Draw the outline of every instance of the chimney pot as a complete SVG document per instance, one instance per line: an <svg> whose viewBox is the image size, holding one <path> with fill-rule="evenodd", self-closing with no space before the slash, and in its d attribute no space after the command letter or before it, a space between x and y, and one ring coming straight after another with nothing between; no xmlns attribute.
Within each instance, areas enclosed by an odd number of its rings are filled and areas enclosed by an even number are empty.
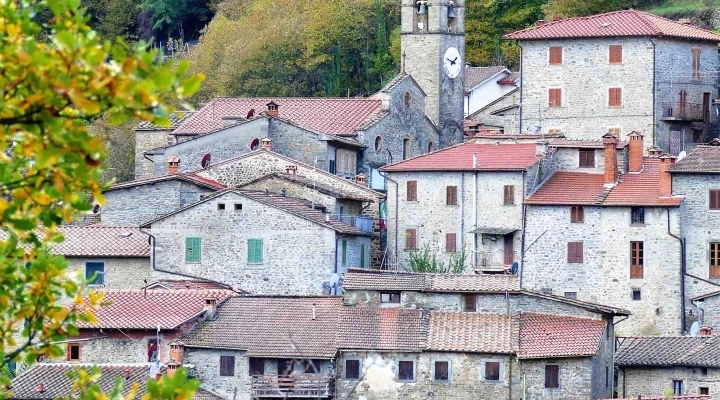
<svg viewBox="0 0 720 400"><path fill-rule="evenodd" d="M44 382L41 381L39 384L39 386L37 391L40 393L46 392L45 391Z"/></svg>
<svg viewBox="0 0 720 400"><path fill-rule="evenodd" d="M605 157L604 170L605 185L610 187L616 185L618 173L617 162L617 146L618 140L613 134L608 133L603 136L604 152Z"/></svg>
<svg viewBox="0 0 720 400"><path fill-rule="evenodd" d="M278 117L279 105L273 101L270 101L270 102L266 104L267 108L267 114L270 116L274 117Z"/></svg>
<svg viewBox="0 0 720 400"><path fill-rule="evenodd" d="M268 138L270 137L266 137L260 140L260 147L263 149L268 150L272 150L272 139Z"/></svg>
<svg viewBox="0 0 720 400"><path fill-rule="evenodd" d="M672 166L677 158L673 156L666 153L659 157L660 161L659 170L659 196L666 197L672 196L672 179L671 175L668 171Z"/></svg>
<svg viewBox="0 0 720 400"><path fill-rule="evenodd" d="M212 297L209 297L205 299L205 305L204 309L205 313L205 318L208 320L214 320L217 315L217 299Z"/></svg>
<svg viewBox="0 0 720 400"><path fill-rule="evenodd" d="M170 350L169 359L174 362L181 364L184 362L184 342L177 340L170 343Z"/></svg>
<svg viewBox="0 0 720 400"><path fill-rule="evenodd" d="M168 170L168 174L177 174L178 172L179 167L180 159L178 155L172 155L174 156L169 156L167 159Z"/></svg>
<svg viewBox="0 0 720 400"><path fill-rule="evenodd" d="M130 371L129 369L125 369L124 372L124 377L127 381L129 379L130 375Z"/></svg>
<svg viewBox="0 0 720 400"><path fill-rule="evenodd" d="M362 186L367 186L367 177L363 174L358 174L356 177L356 183Z"/></svg>
<svg viewBox="0 0 720 400"><path fill-rule="evenodd" d="M648 156L651 158L658 158L663 153L662 149L658 146L653 146L648 149Z"/></svg>
<svg viewBox="0 0 720 400"><path fill-rule="evenodd" d="M704 325L700 327L699 334L700 337L708 337L712 336L712 327L707 325Z"/></svg>
<svg viewBox="0 0 720 400"><path fill-rule="evenodd" d="M167 374L170 377L174 375L179 367L182 365L173 361L169 361L166 366Z"/></svg>
<svg viewBox="0 0 720 400"><path fill-rule="evenodd" d="M157 374L156 372L155 379L157 381L159 381L161 379L162 375L159 371Z"/></svg>
<svg viewBox="0 0 720 400"><path fill-rule="evenodd" d="M643 135L638 132L633 132L628 136L629 144L629 153L628 172L641 172L643 165L643 155L644 151L643 140Z"/></svg>
<svg viewBox="0 0 720 400"><path fill-rule="evenodd" d="M537 24L535 25L540 26L544 25L545 21L541 19L539 20L537 20Z"/></svg>

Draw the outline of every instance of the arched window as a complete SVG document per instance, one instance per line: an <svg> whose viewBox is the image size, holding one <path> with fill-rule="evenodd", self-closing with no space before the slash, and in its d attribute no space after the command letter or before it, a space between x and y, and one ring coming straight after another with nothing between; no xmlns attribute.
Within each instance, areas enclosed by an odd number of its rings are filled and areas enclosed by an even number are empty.
<svg viewBox="0 0 720 400"><path fill-rule="evenodd" d="M377 136L375 139L374 145L374 149L376 153L379 153L382 149L382 140L381 136Z"/></svg>
<svg viewBox="0 0 720 400"><path fill-rule="evenodd" d="M253 138L251 141L250 145L250 149L252 150L256 150L259 148L260 142L258 138Z"/></svg>
<svg viewBox="0 0 720 400"><path fill-rule="evenodd" d="M434 151L434 144L431 140L429 143L428 141L427 152L429 153L433 151Z"/></svg>
<svg viewBox="0 0 720 400"><path fill-rule="evenodd" d="M404 104L406 109L410 107L411 103L411 96L409 92L405 92L404 97Z"/></svg>

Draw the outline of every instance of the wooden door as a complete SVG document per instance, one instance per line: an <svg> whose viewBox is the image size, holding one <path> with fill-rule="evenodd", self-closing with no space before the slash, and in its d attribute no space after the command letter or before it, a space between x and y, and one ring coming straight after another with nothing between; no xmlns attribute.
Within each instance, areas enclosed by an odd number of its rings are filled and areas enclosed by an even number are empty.
<svg viewBox="0 0 720 400"><path fill-rule="evenodd" d="M703 115L702 113L703 118L703 122L707 122L706 123L710 121L710 99L711 93L709 93L705 92L704 94L703 92L703 101L702 105L703 109Z"/></svg>
<svg viewBox="0 0 720 400"><path fill-rule="evenodd" d="M504 236L504 265L512 265L514 261L514 234L509 234Z"/></svg>

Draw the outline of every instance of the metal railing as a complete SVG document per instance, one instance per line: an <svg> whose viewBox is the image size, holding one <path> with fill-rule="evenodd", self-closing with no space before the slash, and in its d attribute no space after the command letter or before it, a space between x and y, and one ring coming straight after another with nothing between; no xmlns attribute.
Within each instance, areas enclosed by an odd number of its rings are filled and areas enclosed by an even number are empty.
<svg viewBox="0 0 720 400"><path fill-rule="evenodd" d="M663 111L663 119L668 120L678 120L701 121L705 119L705 111L703 104L678 102L665 102L661 103Z"/></svg>
<svg viewBox="0 0 720 400"><path fill-rule="evenodd" d="M275 397L280 398L303 397L330 397L332 377L324 375L309 374L307 375L285 376L273 375L253 376L251 380L252 397Z"/></svg>
<svg viewBox="0 0 720 400"><path fill-rule="evenodd" d="M372 233L373 231L373 218L366 216L350 215L336 214L333 218L346 224L353 226L365 232Z"/></svg>

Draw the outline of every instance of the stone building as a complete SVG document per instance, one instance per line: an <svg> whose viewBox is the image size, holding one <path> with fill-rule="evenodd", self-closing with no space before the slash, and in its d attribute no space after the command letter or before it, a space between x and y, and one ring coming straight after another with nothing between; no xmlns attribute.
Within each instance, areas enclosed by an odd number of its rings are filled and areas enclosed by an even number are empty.
<svg viewBox="0 0 720 400"><path fill-rule="evenodd" d="M465 66L465 79L464 86L465 90L464 99L464 115L467 117L495 102L510 92L515 91L520 83L515 80L519 78L519 74L512 72L504 66L475 67Z"/></svg>
<svg viewBox="0 0 720 400"><path fill-rule="evenodd" d="M658 151L653 151L651 157L643 157L643 137L636 133L629 135L627 173L619 174L624 163L618 161L618 140L608 133L603 138L603 163L599 164L597 150L584 148L575 149L577 165L557 158L559 168L525 200L525 240L521 273L524 288L530 288L628 309L634 314L617 328L624 335L659 334L679 334L687 330L684 320L685 302L682 288L681 249L679 239L681 219L680 208L683 198L671 194L671 177L668 172L675 158L667 155L657 157Z"/></svg>
<svg viewBox="0 0 720 400"><path fill-rule="evenodd" d="M235 288L252 293L295 294L339 293L339 276L351 266L370 267L372 227L350 225L310 201L273 193L228 189L206 197L202 200L146 223L152 238L154 266L167 272L193 275L225 283Z"/></svg>
<svg viewBox="0 0 720 400"><path fill-rule="evenodd" d="M501 96L468 116L466 122L472 129L466 130L466 134L473 136L481 130L501 133L502 135L515 135L519 134L519 112L520 90L517 86ZM519 73L512 74L505 79L513 79L516 75L519 81ZM508 136L504 136L500 138L505 140ZM546 139L546 137L540 137L541 139Z"/></svg>
<svg viewBox="0 0 720 400"><path fill-rule="evenodd" d="M172 131L178 127L186 118L192 116L193 112L173 112L169 117L169 126L163 127L144 121L134 128L135 140L135 178L138 179L151 177L155 175L152 161L144 156L144 151L164 146L174 142L176 138L171 135Z"/></svg>
<svg viewBox="0 0 720 400"><path fill-rule="evenodd" d="M640 394L644 400L647 395L653 395L671 390L674 395L707 395L717 397L720 392L720 336L704 336L699 337L630 337L617 339L619 344L616 355L616 362L618 366L618 392L621 396L636 399Z"/></svg>
<svg viewBox="0 0 720 400"><path fill-rule="evenodd" d="M654 140L647 140L646 147L656 144L675 155L699 142L704 142L715 131L709 127L717 119L711 109L712 99L717 98L716 73L720 66L717 51L720 34L632 9L584 17L562 19L547 23L539 20L537 26L504 35L504 39L517 41L522 51L521 69L522 91L520 114L520 132L563 132L568 138L594 140L600 132L611 132L623 140L633 131L647 132Z"/></svg>
<svg viewBox="0 0 720 400"><path fill-rule="evenodd" d="M409 266L411 252L428 250L442 263L456 262L464 256L466 271L502 272L520 259L523 222L523 198L541 177L540 162L548 148L532 143L508 144L482 144L475 140L381 168L388 176L387 215L388 237L387 249L389 259L396 259L399 267Z"/></svg>

